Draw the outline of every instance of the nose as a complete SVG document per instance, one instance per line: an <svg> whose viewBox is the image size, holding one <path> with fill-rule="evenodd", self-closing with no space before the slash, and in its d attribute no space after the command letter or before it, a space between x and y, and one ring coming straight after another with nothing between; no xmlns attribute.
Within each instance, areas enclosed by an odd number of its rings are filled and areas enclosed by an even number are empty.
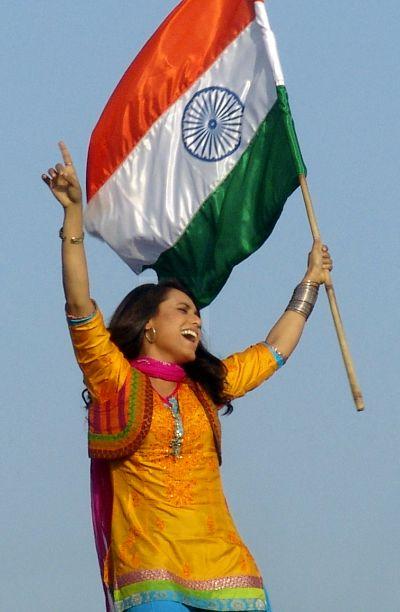
<svg viewBox="0 0 400 612"><path fill-rule="evenodd" d="M194 320L193 323L197 326L200 331L202 326L201 318L196 315Z"/></svg>

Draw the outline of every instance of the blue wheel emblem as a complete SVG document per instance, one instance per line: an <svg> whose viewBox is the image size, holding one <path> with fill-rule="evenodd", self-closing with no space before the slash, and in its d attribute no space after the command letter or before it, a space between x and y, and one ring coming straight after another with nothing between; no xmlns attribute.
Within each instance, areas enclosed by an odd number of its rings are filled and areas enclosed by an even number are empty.
<svg viewBox="0 0 400 612"><path fill-rule="evenodd" d="M224 159L234 153L240 145L244 107L239 97L233 92L226 88L214 86L206 88L196 93L185 107L182 122L182 131L183 143L187 151L193 156L203 161L214 162Z"/></svg>

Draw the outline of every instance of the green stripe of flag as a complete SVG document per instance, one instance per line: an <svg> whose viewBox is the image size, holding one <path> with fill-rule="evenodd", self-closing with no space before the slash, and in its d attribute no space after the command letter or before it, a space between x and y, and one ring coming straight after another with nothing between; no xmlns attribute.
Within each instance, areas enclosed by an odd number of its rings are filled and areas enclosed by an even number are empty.
<svg viewBox="0 0 400 612"><path fill-rule="evenodd" d="M259 128L252 141L232 171L203 204L175 245L163 253L151 267L156 271L159 279L175 277L191 289L200 307L206 306L215 298L226 282L234 266L245 259L262 245L272 232L287 199L299 184L298 174L307 174L299 146L291 114L285 86L277 86L278 99Z"/></svg>

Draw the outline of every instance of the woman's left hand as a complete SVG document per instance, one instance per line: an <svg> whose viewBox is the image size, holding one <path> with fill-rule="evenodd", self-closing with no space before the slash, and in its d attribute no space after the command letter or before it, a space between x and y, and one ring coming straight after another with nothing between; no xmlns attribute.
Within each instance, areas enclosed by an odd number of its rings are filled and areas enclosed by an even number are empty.
<svg viewBox="0 0 400 612"><path fill-rule="evenodd" d="M267 337L267 343L275 347L284 355L288 358L295 348L299 341L305 325L306 319L302 313L291 310L286 310L270 331ZM320 240L315 240L311 251L308 257L308 268L306 274L301 282L310 281L320 284L329 282L329 273L333 267L332 260L327 246L322 244Z"/></svg>
<svg viewBox="0 0 400 612"><path fill-rule="evenodd" d="M308 256L308 267L307 272L304 278L304 281L312 281L321 284L328 282L329 278L329 273L333 268L333 263L327 246L322 244L320 240L315 240L311 251Z"/></svg>

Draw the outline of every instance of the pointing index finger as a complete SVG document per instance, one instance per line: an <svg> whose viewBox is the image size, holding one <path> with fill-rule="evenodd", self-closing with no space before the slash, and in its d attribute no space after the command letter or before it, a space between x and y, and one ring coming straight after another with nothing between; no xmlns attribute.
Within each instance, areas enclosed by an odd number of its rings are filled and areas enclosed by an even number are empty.
<svg viewBox="0 0 400 612"><path fill-rule="evenodd" d="M73 161L68 149L64 142L60 141L58 144L63 158L64 164L68 166L73 166Z"/></svg>

